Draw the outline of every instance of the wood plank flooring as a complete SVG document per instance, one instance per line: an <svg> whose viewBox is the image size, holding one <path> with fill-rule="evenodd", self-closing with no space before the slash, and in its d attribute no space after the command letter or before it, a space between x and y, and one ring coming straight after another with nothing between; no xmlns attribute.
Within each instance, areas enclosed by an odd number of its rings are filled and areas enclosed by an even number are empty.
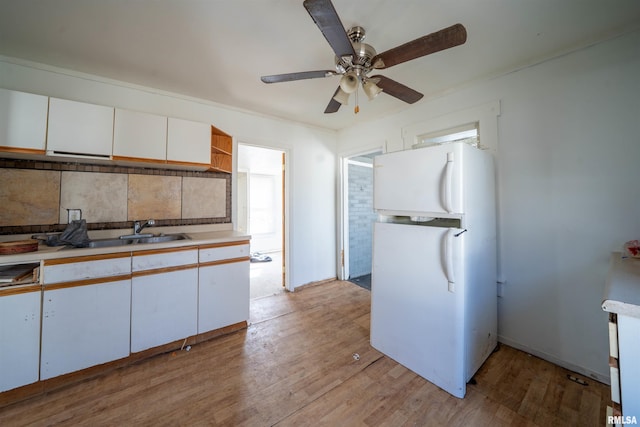
<svg viewBox="0 0 640 427"><path fill-rule="evenodd" d="M504 345L491 356L475 377L477 384L469 385L466 399L456 399L369 346L370 292L348 282L334 281L292 293L285 293L252 301L251 324L248 329L192 346L191 350L167 353L62 389L0 409L0 426L43 425L103 426L142 425L309 426L565 426L600 426L604 424L608 387L589 378L587 387L567 380L568 371Z"/></svg>

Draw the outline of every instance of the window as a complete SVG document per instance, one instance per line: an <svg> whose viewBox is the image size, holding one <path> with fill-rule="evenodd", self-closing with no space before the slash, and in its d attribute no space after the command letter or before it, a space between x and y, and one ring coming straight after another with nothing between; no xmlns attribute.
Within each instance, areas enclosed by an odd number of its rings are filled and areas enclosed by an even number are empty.
<svg viewBox="0 0 640 427"><path fill-rule="evenodd" d="M417 139L418 142L411 147L415 149L429 146L449 143L454 142L461 142L466 143L475 147L479 147L479 122L469 124L455 127L444 130L418 136Z"/></svg>

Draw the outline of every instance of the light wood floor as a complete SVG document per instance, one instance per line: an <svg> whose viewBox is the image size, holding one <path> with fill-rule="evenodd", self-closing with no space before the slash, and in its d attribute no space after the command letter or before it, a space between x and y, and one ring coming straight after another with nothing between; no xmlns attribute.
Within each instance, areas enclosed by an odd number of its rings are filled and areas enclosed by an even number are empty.
<svg viewBox="0 0 640 427"><path fill-rule="evenodd" d="M477 384L469 386L466 398L461 400L453 397L373 349L369 344L370 292L350 283L336 281L294 292L281 294L252 301L252 323L248 329L193 346L191 350L165 354L0 410L0 425L72 425L101 426L145 425L350 426L493 426L600 426L604 424L608 387L587 378L587 387L567 380L568 371L504 345L491 356L475 377Z"/></svg>

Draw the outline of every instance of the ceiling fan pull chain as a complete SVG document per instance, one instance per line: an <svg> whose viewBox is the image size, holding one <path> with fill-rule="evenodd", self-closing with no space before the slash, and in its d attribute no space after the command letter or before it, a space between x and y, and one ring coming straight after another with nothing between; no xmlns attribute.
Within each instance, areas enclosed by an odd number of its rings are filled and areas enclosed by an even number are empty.
<svg viewBox="0 0 640 427"><path fill-rule="evenodd" d="M355 101L354 114L358 114L359 112L359 106L358 95L358 91L356 88L355 95Z"/></svg>

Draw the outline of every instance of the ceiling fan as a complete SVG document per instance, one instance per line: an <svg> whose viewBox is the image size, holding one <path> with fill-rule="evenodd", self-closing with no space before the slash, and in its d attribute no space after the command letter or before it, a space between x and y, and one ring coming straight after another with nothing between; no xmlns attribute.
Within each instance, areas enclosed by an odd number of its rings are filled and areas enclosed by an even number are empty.
<svg viewBox="0 0 640 427"><path fill-rule="evenodd" d="M341 75L340 83L323 113L336 113L341 105L348 103L349 95L355 92L356 100L355 113L358 113L357 96L358 85L362 84L363 90L370 100L376 97L380 92L384 92L405 102L412 104L423 98L423 94L412 89L383 75L368 75L372 70L384 69L414 59L466 43L467 36L465 27L461 24L457 24L414 40L378 54L372 46L362 42L365 37L365 30L357 25L346 32L333 5L330 0L304 0L303 5L325 37L335 54L335 70L308 71L274 75L262 76L261 80L265 83L273 83L327 77Z"/></svg>

